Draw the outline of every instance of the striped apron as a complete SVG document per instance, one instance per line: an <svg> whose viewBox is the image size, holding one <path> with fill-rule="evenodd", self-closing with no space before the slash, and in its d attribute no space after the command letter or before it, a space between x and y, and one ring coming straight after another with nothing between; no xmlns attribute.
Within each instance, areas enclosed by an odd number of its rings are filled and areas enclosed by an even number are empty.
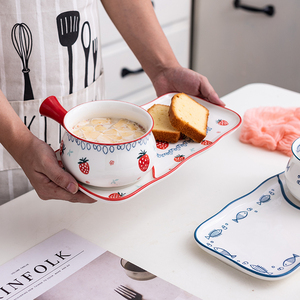
<svg viewBox="0 0 300 300"><path fill-rule="evenodd" d="M57 122L39 115L39 106L46 97L54 95L58 98L63 107L67 110L83 102L102 99L104 94L102 61L100 47L100 39L99 0L56 0L52 1L26 0L0 0L0 88L16 112L31 132L51 146L54 150L58 149L63 130ZM0 205L31 190L32 186L20 167L0 143Z"/></svg>

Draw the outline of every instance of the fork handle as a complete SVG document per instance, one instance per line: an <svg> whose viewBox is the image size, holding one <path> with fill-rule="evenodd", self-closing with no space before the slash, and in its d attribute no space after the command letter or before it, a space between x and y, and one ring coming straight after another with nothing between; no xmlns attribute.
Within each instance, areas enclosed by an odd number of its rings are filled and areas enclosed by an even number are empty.
<svg viewBox="0 0 300 300"><path fill-rule="evenodd" d="M97 52L96 50L93 54L94 69L93 76L93 81L95 81L96 66L97 62Z"/></svg>

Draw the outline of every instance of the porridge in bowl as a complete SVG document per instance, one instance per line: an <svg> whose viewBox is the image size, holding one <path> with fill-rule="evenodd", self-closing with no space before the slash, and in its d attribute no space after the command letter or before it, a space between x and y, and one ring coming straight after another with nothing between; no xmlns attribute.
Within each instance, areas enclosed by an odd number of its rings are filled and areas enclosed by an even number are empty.
<svg viewBox="0 0 300 300"><path fill-rule="evenodd" d="M98 143L107 143L109 144L122 143L130 141L137 139L146 133L146 130L140 125L130 120L122 118L96 118L84 120L79 122L72 128L71 132L76 136L91 142Z"/></svg>

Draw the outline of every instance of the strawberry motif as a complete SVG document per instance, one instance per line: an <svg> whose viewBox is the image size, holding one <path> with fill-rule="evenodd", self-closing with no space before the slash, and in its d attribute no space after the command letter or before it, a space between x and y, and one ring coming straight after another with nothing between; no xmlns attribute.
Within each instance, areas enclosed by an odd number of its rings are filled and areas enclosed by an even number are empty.
<svg viewBox="0 0 300 300"><path fill-rule="evenodd" d="M118 193L113 193L108 196L108 198L113 199L119 199L124 196L125 196L125 193L124 193L116 192Z"/></svg>
<svg viewBox="0 0 300 300"><path fill-rule="evenodd" d="M174 161L176 162L180 162L184 160L185 158L185 156L183 155L178 155L174 157Z"/></svg>
<svg viewBox="0 0 300 300"><path fill-rule="evenodd" d="M156 143L156 147L159 149L163 150L167 148L169 145L169 143L167 142L157 141Z"/></svg>
<svg viewBox="0 0 300 300"><path fill-rule="evenodd" d="M144 149L144 151L141 150L137 159L138 159L138 163L140 170L144 172L148 169L150 162L150 160L148 154L145 153L147 153Z"/></svg>
<svg viewBox="0 0 300 300"><path fill-rule="evenodd" d="M78 163L79 164L79 168L82 173L86 175L88 174L90 169L88 161L89 160L85 157L86 158L81 158Z"/></svg>
<svg viewBox="0 0 300 300"><path fill-rule="evenodd" d="M203 145L208 145L212 144L212 142L208 140L204 140L200 143Z"/></svg>
<svg viewBox="0 0 300 300"><path fill-rule="evenodd" d="M227 126L229 124L226 120L220 119L219 120L218 118L217 123L222 126Z"/></svg>

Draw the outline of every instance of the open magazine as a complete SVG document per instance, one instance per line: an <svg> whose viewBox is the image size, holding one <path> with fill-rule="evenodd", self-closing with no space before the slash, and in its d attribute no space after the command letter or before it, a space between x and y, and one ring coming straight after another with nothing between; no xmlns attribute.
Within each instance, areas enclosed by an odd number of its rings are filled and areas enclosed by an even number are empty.
<svg viewBox="0 0 300 300"><path fill-rule="evenodd" d="M0 299L7 300L34 300L71 300L81 299L98 300L123 300L127 299L138 300L198 300L200 299L163 280L124 259L119 257L108 251L104 250L67 230L63 230L13 259L0 267Z"/></svg>

